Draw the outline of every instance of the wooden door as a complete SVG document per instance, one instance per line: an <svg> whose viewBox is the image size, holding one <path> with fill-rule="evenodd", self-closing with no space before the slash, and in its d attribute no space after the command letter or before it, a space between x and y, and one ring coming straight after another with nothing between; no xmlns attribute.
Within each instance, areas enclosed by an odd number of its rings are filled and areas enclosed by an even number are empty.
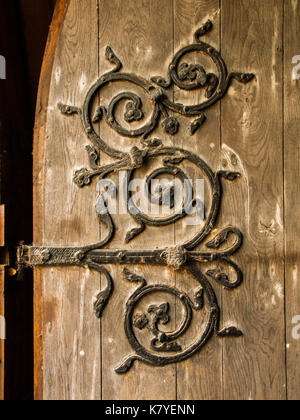
<svg viewBox="0 0 300 420"><path fill-rule="evenodd" d="M0 340L0 400L29 400L33 398L33 289L32 272L27 270L23 277L23 281L18 281L15 268L15 251L20 241L32 243L32 142L35 113L35 106L41 65L54 8L55 0L13 0L1 2L0 23L0 178Z"/></svg>
<svg viewBox="0 0 300 420"><path fill-rule="evenodd" d="M300 349L296 334L298 303L298 197L299 151L297 136L298 75L292 60L297 54L297 39L300 4L295 0L61 0L57 4L44 61L38 102L34 148L34 246L22 249L29 265L35 266L35 390L37 399L181 400L226 399L297 399L300 395L298 358ZM193 224L191 215L151 216L126 205L133 197L125 193L125 211L108 214L103 211L108 192L101 180L111 180L119 187L116 196L119 206L121 199L120 176L130 179L168 179L170 184L176 179L182 184L204 179L204 200L195 195L196 187L187 199L191 206L199 209L204 201L204 217ZM151 201L161 205L164 194L162 188L152 194Z"/></svg>

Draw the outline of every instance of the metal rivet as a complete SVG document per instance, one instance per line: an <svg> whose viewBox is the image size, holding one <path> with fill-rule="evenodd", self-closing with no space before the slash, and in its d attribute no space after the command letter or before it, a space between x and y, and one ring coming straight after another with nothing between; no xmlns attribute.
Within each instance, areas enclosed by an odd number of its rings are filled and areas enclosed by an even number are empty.
<svg viewBox="0 0 300 420"><path fill-rule="evenodd" d="M41 253L41 259L43 263L44 263L48 262L51 258L52 255L50 251L46 249L47 250L43 250Z"/></svg>

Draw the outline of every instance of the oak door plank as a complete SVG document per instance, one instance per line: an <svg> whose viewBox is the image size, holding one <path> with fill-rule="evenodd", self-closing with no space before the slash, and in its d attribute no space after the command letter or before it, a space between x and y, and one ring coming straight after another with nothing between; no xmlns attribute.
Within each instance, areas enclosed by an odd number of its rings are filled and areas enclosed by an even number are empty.
<svg viewBox="0 0 300 420"><path fill-rule="evenodd" d="M136 74L147 80L154 76L166 73L168 64L173 53L173 39L172 0L160 0L142 1L130 0L125 2L121 0L101 0L100 5L100 64L101 74L110 69L111 65L104 60L106 46L110 45L123 64L123 71ZM116 265L110 267L111 273L115 283L115 291L103 317L102 357L103 379L103 398L111 400L136 400L161 400L176 399L175 366L155 367L136 362L129 372L124 375L117 375L114 369L122 363L126 357L134 353L127 340L124 330L124 318L125 304L136 287L125 281L123 274L123 268ZM116 249L154 249L174 244L174 226L169 226L161 228L149 227L142 234L127 245L124 240L127 232L136 226L136 222L127 214L115 216L116 233L113 241L108 247ZM129 266L129 270L144 277L149 284L158 283L174 285L174 272L163 267ZM140 146L139 139L126 139L115 133L104 124L100 128L101 136L109 140L110 144L129 152L132 146ZM147 115L152 111L151 104L147 97L132 84L124 83L107 90L101 97L107 104L118 92L132 91L141 96ZM167 144L172 144L173 140L166 135L160 126L151 136L160 138ZM143 169L137 172L136 177L144 178L149 172L151 166L147 165L147 172ZM148 305L160 302L161 298L157 296L151 296ZM149 334L144 342L148 345L153 337ZM112 177L118 184L118 176Z"/></svg>
<svg viewBox="0 0 300 420"><path fill-rule="evenodd" d="M52 73L57 41L61 31L65 15L71 0L58 0L55 9L49 33L42 66L37 100L35 125L34 130L33 157L33 237L36 244L41 245L43 240L44 192L43 180L45 168L43 164L45 149L45 134L47 118L47 111L51 82L51 73ZM34 269L34 396L35 400L43 400L43 298L43 287L42 270L38 269Z"/></svg>
<svg viewBox="0 0 300 420"><path fill-rule="evenodd" d="M68 8L57 44L51 77L51 86L47 110L46 129L42 136L45 148L43 156L35 155L35 188L43 189L42 202L36 202L35 207L42 206L41 220L34 219L42 229L35 237L35 243L46 245L83 245L98 242L99 234L97 229L90 229L90 226L98 226L97 216L92 204L94 197L94 191L91 187L81 191L73 183L73 171L87 164L85 148L87 142L79 118L67 118L60 113L57 107L58 102L81 106L84 100L87 88L98 76L98 33L97 0L80 1L72 0ZM70 268L37 269L36 281L37 285L43 284L42 326L41 331L43 343L43 380L44 390L42 399L59 400L99 399L101 387L100 344L100 325L93 312L93 299L100 290L100 280L99 275L84 269ZM86 54L88 48L90 53Z"/></svg>
<svg viewBox="0 0 300 420"><path fill-rule="evenodd" d="M222 341L216 337L212 338L201 351L190 359L177 365L178 382L177 386L178 392L177 396L179 400L218 400L222 398ZM219 50L220 46L220 12L218 0L212 0L206 1L174 0L175 53L181 48L196 42L193 34L210 19L214 25L213 30L206 35L203 40ZM189 126L195 118L180 118L182 125L181 131L176 137L176 146L187 149L203 158L214 171L218 170L220 158L220 105L218 103L206 112L207 120L194 136L189 135ZM190 104L197 104L203 101L203 89L188 92L175 88L175 102ZM177 244L185 242L199 230L199 226L188 226L185 218L183 223L176 224L175 228ZM186 272L179 272L176 276L176 284L191 296L197 284ZM216 71L210 60L196 53L189 57L188 62L204 65L206 72ZM189 336L187 340L195 340L199 336L202 325L206 318L198 319L198 314L194 313L195 320L189 331ZM187 175L192 179L203 179L203 173L195 170ZM215 286L215 292L220 296L219 286Z"/></svg>
<svg viewBox="0 0 300 420"><path fill-rule="evenodd" d="M300 132L299 111L300 82L296 66L300 62L292 59L300 53L298 38L300 29L300 2L289 0L284 2L284 120L284 124L285 183L285 216L286 236L285 240L286 262L286 326L287 348L287 388L289 400L300 400L300 369L299 365L300 351L299 329L300 317L300 288L298 279L300 254L299 250L300 224L298 215L300 210L300 186L298 181L300 170L300 157L299 136Z"/></svg>
<svg viewBox="0 0 300 420"><path fill-rule="evenodd" d="M234 259L240 266L244 274L244 283L236 290L223 292L223 310L224 320L236 324L244 333L244 338L224 340L224 398L235 400L251 399L256 400L286 399L284 308L283 199L282 108L282 33L283 13L281 0L269 0L269 2L236 0L228 1L222 0L222 53L230 70L255 73L257 78L245 86L234 81L222 103L222 146L224 157L224 169L241 172L241 179L231 184L224 182L223 220L239 228L243 233L245 238L243 247Z"/></svg>

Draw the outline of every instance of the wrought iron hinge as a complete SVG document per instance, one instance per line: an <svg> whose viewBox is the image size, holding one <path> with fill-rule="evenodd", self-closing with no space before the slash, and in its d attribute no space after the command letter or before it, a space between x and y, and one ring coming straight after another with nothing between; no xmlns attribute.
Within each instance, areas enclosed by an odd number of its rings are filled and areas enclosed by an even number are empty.
<svg viewBox="0 0 300 420"><path fill-rule="evenodd" d="M182 126L181 119L188 117L192 119L187 139L196 134L207 118L204 112L222 99L234 81L246 84L255 79L255 75L251 73L229 72L220 52L201 39L213 29L212 21L208 21L195 33L194 42L176 53L165 76L157 76L148 81L137 75L123 72L121 61L108 45L105 58L113 65L112 70L100 77L90 88L82 105L58 103L58 110L66 117L77 116L91 145L86 146L90 168L77 169L74 174L74 184L83 189L95 179L102 180L119 171L126 171L129 181L135 179L137 170L143 167L148 170L150 161L156 163L156 169L145 178L150 202L161 205L162 199L151 192L150 183L163 175L177 179L184 185L189 178L186 169L190 166L204 177L210 193L210 207L206 213L206 218L194 237L179 245L170 248L149 250L120 250L106 249L112 243L115 232L113 216L106 210L105 197L102 193L97 198L96 209L100 223L105 225L108 233L105 239L99 243L83 247L19 246L17 253L17 266L20 274L26 267L69 266L85 267L100 272L107 280L106 288L98 294L94 307L96 315L100 318L113 292L114 282L106 266L113 264L124 265L123 276L126 281L136 284L136 289L125 304L124 324L126 337L135 353L127 358L115 371L120 374L127 372L136 360L155 366L162 366L183 361L202 349L214 332L220 337L241 336L242 332L237 327L231 326L220 330L220 310L212 282L216 282L229 289L237 288L242 282L243 274L239 267L231 258L242 245L243 235L237 228L230 226L216 232L223 194L222 181L237 181L242 176L236 172L213 170L202 157L182 148L165 146L163 140L151 136L160 123L168 135L176 136ZM191 288L198 287L186 293L181 290L180 282L174 287L162 284L151 284L143 277L129 270L129 264L153 264L186 271L191 281ZM170 225L188 216L183 205L180 212L174 212L168 217L150 217L132 203L132 193L128 192L126 199L129 214L138 226L131 229L124 239L127 244L144 232L148 226L160 227ZM116 149L110 140L100 137L99 125L102 120L120 136L140 140L128 151ZM134 86L134 91L119 92L106 107L98 104L103 88L116 82ZM187 105L173 102L174 86L184 91L203 90L202 101L193 105ZM174 299L182 306L180 325L175 331L168 332L160 326L168 324L171 318L170 306ZM198 312L203 311L203 325L199 326L199 335L189 344L180 338L187 332ZM198 54L199 58L206 56L214 65L215 73L207 72L202 65L189 64L190 53ZM147 98L147 103L152 104L152 114L146 121L143 100L137 93L137 87ZM199 202L193 190L190 196L186 198L190 209ZM113 160L107 165L101 164L102 152ZM124 105L123 124L116 111ZM153 304L147 307L148 295L155 297ZM147 329L152 339L145 344Z"/></svg>
<svg viewBox="0 0 300 420"><path fill-rule="evenodd" d="M167 265L176 269L180 269L189 261L193 260L199 262L211 262L217 260L221 254L194 252L188 252L181 246L151 251L147 251L139 250L135 251L129 250L106 250L96 249L85 251L85 248L73 247L40 247L24 245L20 245L17 249L17 267L19 272L24 269L40 266L85 266L91 263L104 265L109 264L118 264L122 265L131 264L152 264Z"/></svg>

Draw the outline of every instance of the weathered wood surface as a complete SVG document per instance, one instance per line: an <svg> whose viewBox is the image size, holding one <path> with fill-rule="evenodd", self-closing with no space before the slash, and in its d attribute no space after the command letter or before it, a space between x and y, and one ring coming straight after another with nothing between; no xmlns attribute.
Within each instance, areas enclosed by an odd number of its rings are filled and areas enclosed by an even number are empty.
<svg viewBox="0 0 300 420"><path fill-rule="evenodd" d="M79 152L85 148L86 140L82 133L79 120L69 121L56 110L58 102L72 102L79 105L83 102L87 87L97 78L98 44L98 25L97 2L92 0L83 2L71 1L62 28L54 59L51 86L48 105L44 157L40 164L45 170L44 174L45 178L43 227L39 243L51 245L82 245L99 242L99 231L93 227L97 225L97 216L93 207L94 193L93 189L79 190L74 184L72 178L74 168L81 167L83 154ZM99 275L84 269L62 269L44 270L42 278L44 291L43 296L43 379L45 399L99 399L101 386L100 379L100 326L91 309L93 300L100 288L100 280Z"/></svg>
<svg viewBox="0 0 300 420"><path fill-rule="evenodd" d="M0 203L5 203L6 213L6 245L14 249L21 239L27 243L32 243L32 134L34 125L36 93L43 55L53 12L54 0L15 0L1 3L0 24L0 54L6 58L7 78L0 81L0 158L1 162ZM5 342L5 400L11 400L18 399L22 400L33 399L33 341L32 337L33 317L33 289L32 273L29 269L24 278L24 282L18 282L15 277L6 279L5 290L5 313L7 325L7 338ZM20 213L20 206L15 203L22 203Z"/></svg>
<svg viewBox="0 0 300 420"><path fill-rule="evenodd" d="M42 300L35 300L35 344L36 348L35 377L35 390L37 399L77 399L100 398L100 386L97 382L100 370L93 364L89 371L84 362L89 358L99 364L100 343L99 334L99 324L85 319L85 315L89 316L88 312L84 311L85 299L90 303L92 299L90 285L94 294L93 283L99 288L99 279L91 273L74 273L70 270L63 271L51 270L42 274L40 270L36 270L35 286L37 294L42 294ZM68 242L68 225L62 226L56 225L56 229L52 230L54 217L58 224L59 212L64 217L68 217L75 238L70 234L70 245L74 240L80 241L80 216L85 215L89 216L88 209L77 207L72 211L72 198L66 202L63 198L66 194L69 176L68 172L73 170L68 164L76 166L76 162L71 162L71 155L65 164L55 157L55 152L64 161L64 149L55 148L49 122L51 118L50 99L54 101L52 112L55 116L57 95L54 88L48 96L47 91L49 71L54 70L56 76L55 83L59 92L68 95L68 80L63 80L64 88L59 87L60 72L72 73L74 69L78 71L70 81L72 86L77 85L78 96L80 92L78 81L82 75L82 70L72 62L72 57L77 61L77 51L82 59L82 69L91 65L84 60L95 60L94 56L86 56L77 49L77 40L82 38L79 28L78 2L73 2L69 10L70 20L65 22L63 26L65 33L60 31L69 2L59 2L51 34L55 39L60 34L69 39L68 50L63 52L65 59L69 51L69 57L64 62L64 66L70 65L69 69L60 68L60 57L50 39L46 55L37 110L38 114L36 129L35 152L36 157L34 170L35 186L34 196L39 205L35 207L35 241L41 245L45 239L48 243L53 238L53 243ZM90 43L90 39L83 38L90 45L97 46L97 9L87 7L81 15L96 22L93 29L92 22L90 35L94 43ZM65 129L62 121L59 137L65 141L64 146L72 148L77 140L76 135L80 131L73 126L70 131ZM49 185L50 190L45 192L42 185L43 176L51 174L51 165L57 160L58 171L54 170L53 183ZM73 302L70 307L64 305L65 301L59 291L61 287L67 292L67 284L71 285L69 294L75 293L77 300L77 306L71 296L69 302ZM66 206L70 209L60 209L56 200L46 200L52 188L56 197L61 197L61 206ZM89 380L89 386L81 385L83 372L87 373ZM74 316L77 320L69 329L68 321ZM50 206L48 213L44 214L46 206ZM40 142L41 138L50 140L44 143ZM83 335L87 339L82 347ZM40 292L46 284L44 295ZM85 203L89 203L89 198L85 196ZM64 178L65 182L60 182L60 176ZM63 235L60 234L60 229L64 230ZM73 280L77 286L75 292ZM55 356L55 361L48 363ZM88 283L85 275L90 278ZM50 165L46 165L45 158ZM51 295L52 286L54 291Z"/></svg>
<svg viewBox="0 0 300 420"><path fill-rule="evenodd" d="M244 284L232 294L224 292L223 297L224 316L228 319L235 321L245 333L244 338L236 341L224 340L224 399L284 399L286 395L285 360L284 303L283 206L283 143L282 134L283 126L282 103L282 34L283 16L282 1L270 0L268 2L235 0L228 2L224 0L222 10L222 53L231 69L243 68L256 74L256 80L248 85L233 84L222 104L222 149L226 168L235 168L243 174L242 182L224 186L223 220L239 227L245 236L245 242L238 257L238 262L243 266L244 276Z"/></svg>
<svg viewBox="0 0 300 420"><path fill-rule="evenodd" d="M114 1L100 1L99 15L100 19L100 74L111 69L111 65L104 59L106 46L110 45L121 60L123 64L125 72L132 73L139 75L147 80L154 75L167 73L168 60L173 55L173 41L172 0L164 0L162 8L161 0L143 0L138 3L134 0L125 1L118 0ZM117 266L110 266L111 273L115 281L115 292L106 308L102 323L102 345L103 399L156 399L176 399L176 366L162 367L159 373L151 367L138 363L125 375L116 375L114 370L128 355L132 354L132 350L124 334L124 319L125 302L137 287L125 281L123 274L123 267ZM174 244L174 226L164 226L159 234L154 227L126 246L124 240L127 232L137 225L129 215L121 215L116 218L116 235L110 247L116 249L148 249L159 248ZM174 285L174 272L163 267L127 267L132 271L144 277L149 283L153 283ZM120 147L120 136L114 133L104 123L100 128L102 137L111 141L116 147ZM135 91L139 94L143 93L127 82L123 88L118 86L114 94L123 90ZM129 151L134 143L132 139L122 140L122 148ZM173 138L167 136L166 141L169 145L173 145ZM159 139L164 134L161 128L156 132ZM114 96L109 91L107 99L110 100ZM118 176L112 178L118 185ZM118 31L111 31L111 27L117 27Z"/></svg>
<svg viewBox="0 0 300 420"><path fill-rule="evenodd" d="M164 75L175 51L192 42L193 33L209 18L214 22L214 30L203 39L221 51L230 71L254 72L257 77L247 86L234 81L226 97L207 112L208 120L194 137L170 138L157 129L157 137L164 136L165 144L180 146L200 154L214 170L231 170L241 172L241 178L233 183L224 183L224 196L217 228L235 225L245 234L245 243L234 259L244 271L244 284L234 292L216 288L222 312L221 326L235 325L244 332L244 337L233 339L213 338L201 352L183 363L157 369L137 362L125 376L115 375L114 368L132 351L125 337L123 323L125 302L135 288L123 280L122 267L111 266L110 271L115 281L115 292L100 322L96 320L92 311L92 300L104 282L96 275L84 270L61 268L36 270L35 278L36 290L36 397L47 399L178 399L182 400L221 399L298 399L300 386L297 362L299 357L299 340L292 339L299 294L297 278L298 248L297 229L299 160L297 107L298 101L298 80L293 79L291 61L296 52L300 7L296 0L230 0L194 0L157 0L143 1L101 0L67 1L59 0L53 28L54 39L49 43L41 85L40 103L38 107L35 149L35 244L40 245L84 245L97 242L103 233L99 230L94 205L96 197L95 186L79 190L72 183L73 169L84 167L86 138L78 119L62 116L57 111L57 101L81 106L87 90L100 74L111 68L104 58L106 45L110 45L122 61L126 72L133 72L147 79L154 75ZM150 228L128 247L135 249L168 246L182 242L190 232L183 222L174 227ZM192 290L189 275L158 267L136 266L129 269L142 275L149 281L175 285L187 292ZM117 216L118 230L110 248L124 248L124 235L135 225L129 216ZM196 101L198 93L184 94L175 88L174 95L175 101ZM118 145L121 138L101 123L100 133ZM129 151L133 140L122 140L122 148ZM192 325L192 331L197 334L197 326ZM111 97L112 89L107 94L107 100Z"/></svg>
<svg viewBox="0 0 300 420"><path fill-rule="evenodd" d="M285 225L286 287L286 330L287 352L287 395L289 400L300 400L300 327L300 285L299 281L300 259L300 222L298 216L300 212L300 185L299 181L300 167L300 132L299 111L300 89L300 71L296 67L300 60L293 57L300 55L299 41L300 19L300 1L289 0L284 2L284 124L284 176L285 194L284 198L285 206Z"/></svg>
<svg viewBox="0 0 300 420"><path fill-rule="evenodd" d="M177 398L181 400L190 399L217 400L222 398L222 340L214 336L206 347L204 352L200 352L192 358L177 366L178 388ZM214 25L214 29L203 40L219 50L220 46L220 23L219 0L198 1L184 0L174 2L174 24L175 52L192 42L195 29L200 27L206 20L211 19ZM193 137L187 136L176 136L176 146L193 151L204 159L214 171L218 170L220 154L220 105L219 103L206 113L208 118L205 124ZM198 103L203 100L202 92L183 92L176 87L175 94L175 101L180 103L184 100L187 104ZM190 294L196 286L190 275L181 272L176 275L178 288L184 287ZM176 243L182 243L191 235L190 230L184 225L176 226ZM194 336L197 337L199 333L199 326L196 322L192 327ZM185 119L186 126L182 129L182 133L187 133L191 119ZM219 300L221 296L218 284L215 288ZM196 64L199 57L195 54L194 59ZM194 176L201 178L195 172ZM215 71L212 66L211 71ZM216 382L215 378L219 378Z"/></svg>
<svg viewBox="0 0 300 420"><path fill-rule="evenodd" d="M34 157L33 162L33 197L34 201L33 210L33 235L35 243L42 244L43 239L44 213L44 190L43 183L46 169L44 165L44 158L48 102L50 93L51 77L57 44L64 20L70 1L58 1L54 14L50 30L42 68L37 103L37 111L34 135L33 153ZM43 282L43 274L41 270L36 269L34 275L34 399L39 400L44 400L44 366L43 362L44 336L44 305Z"/></svg>

